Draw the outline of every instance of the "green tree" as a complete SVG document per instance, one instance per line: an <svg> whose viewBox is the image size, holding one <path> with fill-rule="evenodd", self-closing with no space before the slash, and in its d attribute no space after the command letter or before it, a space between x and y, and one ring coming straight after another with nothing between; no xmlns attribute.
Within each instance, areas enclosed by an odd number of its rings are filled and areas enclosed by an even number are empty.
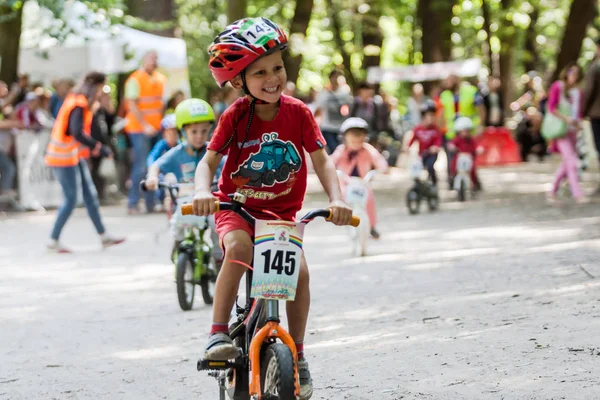
<svg viewBox="0 0 600 400"><path fill-rule="evenodd" d="M22 21L23 3L16 1L4 1L0 6L0 79L10 84L15 81L17 77L19 50Z"/></svg>
<svg viewBox="0 0 600 400"><path fill-rule="evenodd" d="M127 0L127 6L128 14L138 19L142 22L137 24L136 28L158 35L168 37L174 37L176 24L176 9L174 0L154 0L150 1L144 0Z"/></svg>
<svg viewBox="0 0 600 400"><path fill-rule="evenodd" d="M247 0L227 0L227 15L228 23L231 23L243 18L247 15Z"/></svg>
<svg viewBox="0 0 600 400"><path fill-rule="evenodd" d="M292 20L289 29L289 40L290 42L289 51L285 52L283 56L289 81L297 82L302 64L303 58L302 48L305 42L314 4L314 0L297 0Z"/></svg>
<svg viewBox="0 0 600 400"><path fill-rule="evenodd" d="M453 12L454 0L419 0L417 12L417 16L422 34L421 45L422 59L423 63L447 61L450 59L452 46L451 37L452 29L451 20L453 16Z"/></svg>
<svg viewBox="0 0 600 400"><path fill-rule="evenodd" d="M573 0L568 17L556 63L556 67L553 76L553 80L557 79L559 73L569 62L573 62L578 60L580 54L583 41L586 35L588 26L598 14L598 4L597 0Z"/></svg>

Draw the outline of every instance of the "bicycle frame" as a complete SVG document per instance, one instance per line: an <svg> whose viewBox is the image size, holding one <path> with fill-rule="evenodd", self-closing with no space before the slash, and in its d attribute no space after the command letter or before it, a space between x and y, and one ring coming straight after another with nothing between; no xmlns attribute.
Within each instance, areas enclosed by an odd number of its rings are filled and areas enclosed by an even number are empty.
<svg viewBox="0 0 600 400"><path fill-rule="evenodd" d="M211 250L205 240L204 236L208 228L208 223L201 227L191 226L185 228L184 239L176 250L173 261L176 262L178 253L181 251L185 251L193 262L194 269L193 278L194 284L199 284L202 276L206 271L206 266L204 262L205 255L210 253ZM178 198L179 184L170 184L159 182L159 188L167 190L168 194L171 199L171 203L172 208L176 208L178 203Z"/></svg>
<svg viewBox="0 0 600 400"><path fill-rule="evenodd" d="M251 379L248 386L248 393L251 398L261 400L261 395L260 362L261 349L264 343L278 339L282 341L291 351L294 363L295 395L299 397L300 391L298 368L298 356L294 340L288 332L280 326L279 305L279 300L254 299L250 296L252 284L252 276L253 266L241 262L233 261L248 268L246 275L246 303L244 309L236 305L237 322L230 327L230 336L233 341L244 334L244 347L241 362L217 361L198 361L198 370L207 369L232 369L236 372L239 368L250 369L251 373ZM255 218L244 209L245 196L236 192L232 197L232 203L222 202L218 203L218 210L230 210L235 212L247 221L251 226L255 226ZM322 209L310 212L302 218L301 222L307 223L318 217L331 217L331 211ZM181 208L183 214L193 213L190 206L185 206ZM353 219L353 224L358 225L359 219ZM236 375L236 380L240 378Z"/></svg>

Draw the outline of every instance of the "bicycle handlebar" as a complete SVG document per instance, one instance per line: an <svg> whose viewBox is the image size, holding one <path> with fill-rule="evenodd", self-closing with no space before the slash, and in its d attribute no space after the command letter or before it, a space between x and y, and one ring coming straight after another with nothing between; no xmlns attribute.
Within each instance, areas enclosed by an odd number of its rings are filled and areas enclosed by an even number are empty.
<svg viewBox="0 0 600 400"><path fill-rule="evenodd" d="M249 212L242 207L240 203L221 202L217 200L215 202L215 212L227 210L233 210L252 225L254 225L255 219ZM318 209L310 212L301 219L301 222L309 222L317 217L322 217L329 221L332 219L332 209ZM158 188L169 190L168 191L176 204L176 197L173 191L178 189L179 184L169 184L162 182L158 182ZM181 209L182 215L194 215L192 204L182 204ZM361 222L359 217L353 215L351 220L350 225L357 228ZM147 191L146 183L143 179L140 183L140 189L143 191Z"/></svg>
<svg viewBox="0 0 600 400"><path fill-rule="evenodd" d="M252 222L256 219L253 217L242 207L239 208L239 211L234 209L233 203L223 202L215 202L216 208L215 212L226 210L232 210L232 209L242 216L244 219L249 220L251 218ZM331 209L318 209L310 212L304 216L301 220L303 222L308 222L312 220L317 217L322 217L329 221L331 220L332 214ZM182 204L181 211L183 215L193 215L193 208L192 204ZM360 223L360 218L357 216L352 216L350 225L354 227L358 227Z"/></svg>

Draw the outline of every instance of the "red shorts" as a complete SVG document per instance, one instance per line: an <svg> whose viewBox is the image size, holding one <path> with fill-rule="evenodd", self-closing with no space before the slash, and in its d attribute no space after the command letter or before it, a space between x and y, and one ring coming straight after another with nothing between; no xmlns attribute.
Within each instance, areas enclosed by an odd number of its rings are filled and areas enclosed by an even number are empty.
<svg viewBox="0 0 600 400"><path fill-rule="evenodd" d="M221 248L223 248L223 239L226 234L232 231L237 230L242 230L248 233L251 239L254 237L254 229L249 223L236 213L230 210L217 212L214 216L216 228L216 231L220 239Z"/></svg>

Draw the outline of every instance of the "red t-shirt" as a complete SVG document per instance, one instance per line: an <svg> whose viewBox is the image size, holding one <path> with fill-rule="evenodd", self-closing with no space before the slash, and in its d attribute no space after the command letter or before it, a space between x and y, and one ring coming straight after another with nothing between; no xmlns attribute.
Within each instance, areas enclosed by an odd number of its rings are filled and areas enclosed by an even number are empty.
<svg viewBox="0 0 600 400"><path fill-rule="evenodd" d="M453 138L452 142L457 148L458 152L470 153L474 155L476 153L477 145L475 139L470 136L466 137L461 137L460 135Z"/></svg>
<svg viewBox="0 0 600 400"><path fill-rule="evenodd" d="M419 154L422 155L432 146L442 147L442 137L440 129L436 125L432 125L428 126L418 125L413 129L414 135L409 144L409 148L414 142L418 142L419 146Z"/></svg>
<svg viewBox="0 0 600 400"><path fill-rule="evenodd" d="M222 114L209 145L208 149L228 156L219 181L219 190L215 195L222 201L231 201L227 195L239 191L247 196L245 207L257 217L265 219L274 218L260 211L265 210L273 212L290 221L301 208L306 190L307 182L307 169L304 157L304 149L309 153L322 149L325 141L311 112L305 104L294 98L282 95L278 112L273 121L262 121L255 113L248 136L244 141L249 115L249 100L244 97L239 99Z"/></svg>

